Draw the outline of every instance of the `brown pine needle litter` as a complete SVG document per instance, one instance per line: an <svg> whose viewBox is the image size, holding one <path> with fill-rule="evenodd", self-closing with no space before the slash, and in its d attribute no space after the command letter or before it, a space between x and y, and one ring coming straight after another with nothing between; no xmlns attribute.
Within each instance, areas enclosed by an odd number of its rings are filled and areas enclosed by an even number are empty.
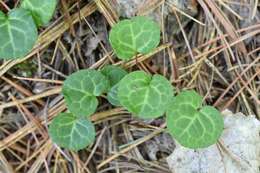
<svg viewBox="0 0 260 173"><path fill-rule="evenodd" d="M229 109L235 112L242 112L247 115L254 114L260 119L260 1L256 0L214 0L190 0L186 1L176 0L141 0L134 12L135 15L149 15L159 19L162 30L161 44L148 55L139 55L134 59L127 62L120 61L114 54L108 41L108 36L110 28L123 17L122 13L127 9L120 9L120 0L61 0L51 22L39 30L40 36L33 50L26 56L17 60L0 60L0 172L9 173L46 173L50 172L65 173L105 173L134 172L165 173L170 171L165 159L174 149L174 142L170 140L166 130L164 118L147 121L134 118L124 108L114 108L103 99L99 100L98 112L91 116L97 132L96 141L86 149L76 152L65 150L52 142L48 134L48 125L55 116L67 110L61 92L61 87L66 77L79 69L99 69L108 64L112 64L123 67L129 71L143 70L152 74L162 74L171 81L178 91L182 89L195 89L203 96L207 104L216 106L220 110ZM0 10L7 12L18 4L10 0L0 1ZM130 4L134 0L129 0Z"/></svg>

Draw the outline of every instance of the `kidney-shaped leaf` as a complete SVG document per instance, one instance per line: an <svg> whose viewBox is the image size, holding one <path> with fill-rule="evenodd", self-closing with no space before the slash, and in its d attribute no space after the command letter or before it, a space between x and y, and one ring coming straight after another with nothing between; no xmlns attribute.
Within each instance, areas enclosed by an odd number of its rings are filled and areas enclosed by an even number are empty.
<svg viewBox="0 0 260 173"><path fill-rule="evenodd" d="M118 98L122 106L123 106L130 112L142 118L155 118L163 115L167 107L170 100L173 96L173 88L170 82L164 77L160 75L156 75L152 76L142 71L136 71L127 75L119 82L118 91Z"/></svg>
<svg viewBox="0 0 260 173"><path fill-rule="evenodd" d="M98 101L96 97L97 96L99 96L106 91L109 87L109 82L107 79L101 72L93 70L81 70L79 71L74 73L68 77L65 81L63 85L62 92L64 96L67 106L70 111L71 112L77 116L88 116L94 113L98 105Z"/></svg>
<svg viewBox="0 0 260 173"><path fill-rule="evenodd" d="M209 106L202 106L202 97L194 91L183 91L172 100L168 109L167 114L167 127L171 135L182 145L186 147L195 149L207 147L211 145L216 143L222 132L224 126L223 119L219 111L213 107Z"/></svg>
<svg viewBox="0 0 260 173"><path fill-rule="evenodd" d="M37 39L38 35L36 26L31 15L29 11L24 9L15 9L10 11L7 15L0 11L0 58L5 59L11 59L20 58L24 56L31 50Z"/></svg>
<svg viewBox="0 0 260 173"><path fill-rule="evenodd" d="M152 20L146 17L142 16L138 16L128 20L130 19L123 20L118 23L114 26L110 32L109 37L110 42L115 52L120 59L127 60L131 58L138 53L140 53L144 54L148 53L153 49L157 47L160 41L160 28L158 24Z"/></svg>
<svg viewBox="0 0 260 173"><path fill-rule="evenodd" d="M49 133L52 140L55 143L61 147L75 151L77 151L84 148L90 144L95 140L95 128L93 124L89 121L83 118L78 118L73 115L74 114L68 113L62 113L53 119L49 127Z"/></svg>
<svg viewBox="0 0 260 173"><path fill-rule="evenodd" d="M37 25L38 26L42 26L48 24L48 23L53 15L54 12L57 4L57 0L42 0L44 1L36 0L23 0L21 4L21 6L22 8L30 10Z"/></svg>

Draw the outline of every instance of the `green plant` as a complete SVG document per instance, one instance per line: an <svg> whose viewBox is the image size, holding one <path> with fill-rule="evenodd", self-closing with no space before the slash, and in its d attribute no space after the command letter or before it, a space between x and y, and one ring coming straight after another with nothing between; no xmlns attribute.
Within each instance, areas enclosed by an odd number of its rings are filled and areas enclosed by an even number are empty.
<svg viewBox="0 0 260 173"><path fill-rule="evenodd" d="M7 16L2 12L0 10L0 57L6 59L8 59L16 57L21 57L27 53L29 51L30 51L34 44L37 39L37 29L32 17L29 11L19 8L21 9L15 9L10 11Z"/></svg>
<svg viewBox="0 0 260 173"><path fill-rule="evenodd" d="M107 99L109 102L110 103L115 106L122 106L118 98L118 84L114 86L113 86L107 94Z"/></svg>
<svg viewBox="0 0 260 173"><path fill-rule="evenodd" d="M134 115L142 119L155 118L162 116L166 113L167 128L170 134L181 144L186 147L193 148L203 148L215 143L221 134L223 127L223 120L219 112L214 108L210 106L202 106L202 97L194 91L183 91L179 94L175 96L175 89L167 79L159 74L151 75L141 71L137 71L129 73L119 67L108 65L99 71L93 70L81 70L70 75L64 82L62 91L68 108L69 113L63 113L58 115L52 122L49 130L52 140L60 146L77 151L85 147L94 141L95 131L94 126L87 118L96 111L98 104L97 96L107 93L107 99L113 106L122 106ZM110 33L110 42L118 57L125 60L133 57L137 52L142 53L147 53L158 45L160 38L160 31L158 26L149 19L142 17L136 17L132 19L120 22L114 27ZM147 35L155 38L149 39Z"/></svg>
<svg viewBox="0 0 260 173"><path fill-rule="evenodd" d="M72 150L76 151L84 148L95 140L95 129L93 124L88 120L82 117L77 117L70 113L62 113L55 117L54 119L50 125L49 129L49 133L52 140L57 144L62 147Z"/></svg>
<svg viewBox="0 0 260 173"><path fill-rule="evenodd" d="M96 97L97 96L99 96L105 92L106 92L110 85L108 80L101 72L93 70L81 70L75 73L74 73L68 77L65 81L63 85L62 92L64 96L68 109L76 116L80 117L81 116L88 116L94 113L98 105L98 101Z"/></svg>
<svg viewBox="0 0 260 173"><path fill-rule="evenodd" d="M110 82L110 87L107 93L107 99L112 105L117 106L121 106L121 105L118 99L117 94L118 84L121 79L126 75L127 75L127 72L123 69L122 68L111 65L107 65L101 70L102 74L103 74L107 77Z"/></svg>
<svg viewBox="0 0 260 173"><path fill-rule="evenodd" d="M57 0L46 0L42 1L36 0L23 0L21 4L21 7L30 11L31 11L32 15L37 26L42 26L48 24L48 23L52 17L55 10L57 4Z"/></svg>
<svg viewBox="0 0 260 173"><path fill-rule="evenodd" d="M170 100L173 96L173 87L167 79L160 75L156 75L152 76L142 71L135 71L125 76L120 82L118 88L118 98L122 106L124 106L127 110L141 118L155 118L163 115L167 107Z"/></svg>
<svg viewBox="0 0 260 173"><path fill-rule="evenodd" d="M160 29L159 25L152 20L146 17L140 16L136 16L138 17L134 17L130 20L123 20L114 26L113 27L109 35L109 40L115 52L120 59L127 60L139 53L145 54L150 52L153 49L157 47L160 41Z"/></svg>
<svg viewBox="0 0 260 173"><path fill-rule="evenodd" d="M13 59L20 58L26 55L33 47L38 37L37 26L41 26L49 21L57 4L57 0L46 0L42 1L34 0L23 0L20 7L11 10L7 15L0 11L0 59Z"/></svg>
<svg viewBox="0 0 260 173"><path fill-rule="evenodd" d="M166 114L167 120L167 127L171 135L181 144L186 147L191 148L202 148L207 147L217 142L217 140L220 136L224 127L223 119L219 111L214 108L215 107L209 106L202 106L202 97L194 91L182 91L181 93L172 99L169 107Z"/></svg>
<svg viewBox="0 0 260 173"><path fill-rule="evenodd" d="M95 97L99 96L109 90L110 86L110 82L107 77L99 71L93 70L81 70L74 73L67 78L64 82L62 89L62 93L65 99L66 104L68 109L71 113L62 113L55 117L51 123L49 128L49 132L50 136L55 143L62 147L76 151L84 148L95 140L95 130L94 125L87 118L96 111L98 104L98 99Z"/></svg>
<svg viewBox="0 0 260 173"><path fill-rule="evenodd" d="M110 84L110 89L116 85L126 74L127 76L127 72L123 69L119 67L112 65L109 65L105 66L102 70L101 68L101 73L106 76Z"/></svg>

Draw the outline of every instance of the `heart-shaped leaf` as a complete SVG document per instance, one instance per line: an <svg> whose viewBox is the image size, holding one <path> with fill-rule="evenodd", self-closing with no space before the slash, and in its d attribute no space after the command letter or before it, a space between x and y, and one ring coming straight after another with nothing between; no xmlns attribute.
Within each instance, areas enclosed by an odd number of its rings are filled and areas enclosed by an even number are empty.
<svg viewBox="0 0 260 173"><path fill-rule="evenodd" d="M138 16L128 20L123 20L113 26L112 30L110 31L109 38L112 47L117 55L120 59L127 60L131 58L138 53L146 54L148 53L153 49L157 47L160 41L160 28L158 24L152 20L146 17L142 16Z"/></svg>
<svg viewBox="0 0 260 173"><path fill-rule="evenodd" d="M182 145L186 147L195 149L207 147L217 142L217 140L220 136L223 130L224 125L222 116L221 116L220 112L213 107L209 106L202 106L202 97L194 91L183 91L172 100L168 109L167 114L167 127L171 135Z"/></svg>
<svg viewBox="0 0 260 173"><path fill-rule="evenodd" d="M0 58L5 59L11 59L20 58L26 55L33 47L37 39L38 35L36 26L31 15L29 11L24 9L14 9L9 12L7 16L2 12L0 10Z"/></svg>
<svg viewBox="0 0 260 173"><path fill-rule="evenodd" d="M95 138L95 128L93 124L89 121L83 118L78 118L73 115L74 114L68 113L62 113L53 119L49 127L49 133L51 138L53 142L60 146L70 150L77 151L84 148L93 142L94 142Z"/></svg>
<svg viewBox="0 0 260 173"><path fill-rule="evenodd" d="M74 73L67 78L64 82L62 90L68 109L76 116L88 116L94 113L98 105L98 101L96 97L97 96L99 96L109 89L109 82L107 79L101 72L93 70L81 70L75 73Z"/></svg>
<svg viewBox="0 0 260 173"><path fill-rule="evenodd" d="M119 82L118 91L118 98L122 106L123 106L130 112L142 118L155 118L160 116L164 114L170 100L173 96L173 88L170 82L164 77L160 75L156 75L152 76L142 71L136 71L127 75Z"/></svg>
<svg viewBox="0 0 260 173"><path fill-rule="evenodd" d="M37 0L23 0L21 4L21 6L22 8L30 10L37 25L38 26L42 26L48 24L48 23L52 17L55 10L57 4L57 0L45 0L41 1Z"/></svg>
<svg viewBox="0 0 260 173"><path fill-rule="evenodd" d="M101 70L102 74L106 76L108 79L110 83L110 86L111 88L119 82L127 73L125 70L119 67L112 65L108 65L106 66Z"/></svg>

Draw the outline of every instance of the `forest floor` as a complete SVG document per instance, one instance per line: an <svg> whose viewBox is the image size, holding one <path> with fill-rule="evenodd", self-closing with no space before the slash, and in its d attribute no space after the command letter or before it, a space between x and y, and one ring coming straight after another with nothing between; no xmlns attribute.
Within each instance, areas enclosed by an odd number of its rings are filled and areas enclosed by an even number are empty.
<svg viewBox="0 0 260 173"><path fill-rule="evenodd" d="M109 1L103 0L88 1L74 0L60 0L53 19L48 26L41 28L39 38L34 48L27 56L17 60L0 61L0 172L35 173L55 172L59 173L134 172L165 173L170 171L165 158L170 155L175 147L174 142L163 129L166 119L162 118L146 121L134 118L125 110L121 108L115 108L101 98L97 113L91 116L91 120L95 123L97 133L96 140L91 146L79 152L65 150L53 144L48 134L48 125L55 116L67 110L61 92L61 86L68 75L80 69L99 69L108 64L120 65L121 61L115 56L108 41L108 34L112 26L122 18L147 14L151 16L160 23L162 32L160 45L151 54L138 56L137 60L131 60L124 65L127 71L143 70L152 74L162 74L171 81L178 91L185 89L194 89L203 96L205 103L215 106L221 111L228 109L234 112L241 112L246 115L255 115L259 119L260 113L260 2L256 0L187 0L183 1L173 0L131 0L127 1L113 0ZM20 1L14 0L0 1L0 10L7 11Z"/></svg>

